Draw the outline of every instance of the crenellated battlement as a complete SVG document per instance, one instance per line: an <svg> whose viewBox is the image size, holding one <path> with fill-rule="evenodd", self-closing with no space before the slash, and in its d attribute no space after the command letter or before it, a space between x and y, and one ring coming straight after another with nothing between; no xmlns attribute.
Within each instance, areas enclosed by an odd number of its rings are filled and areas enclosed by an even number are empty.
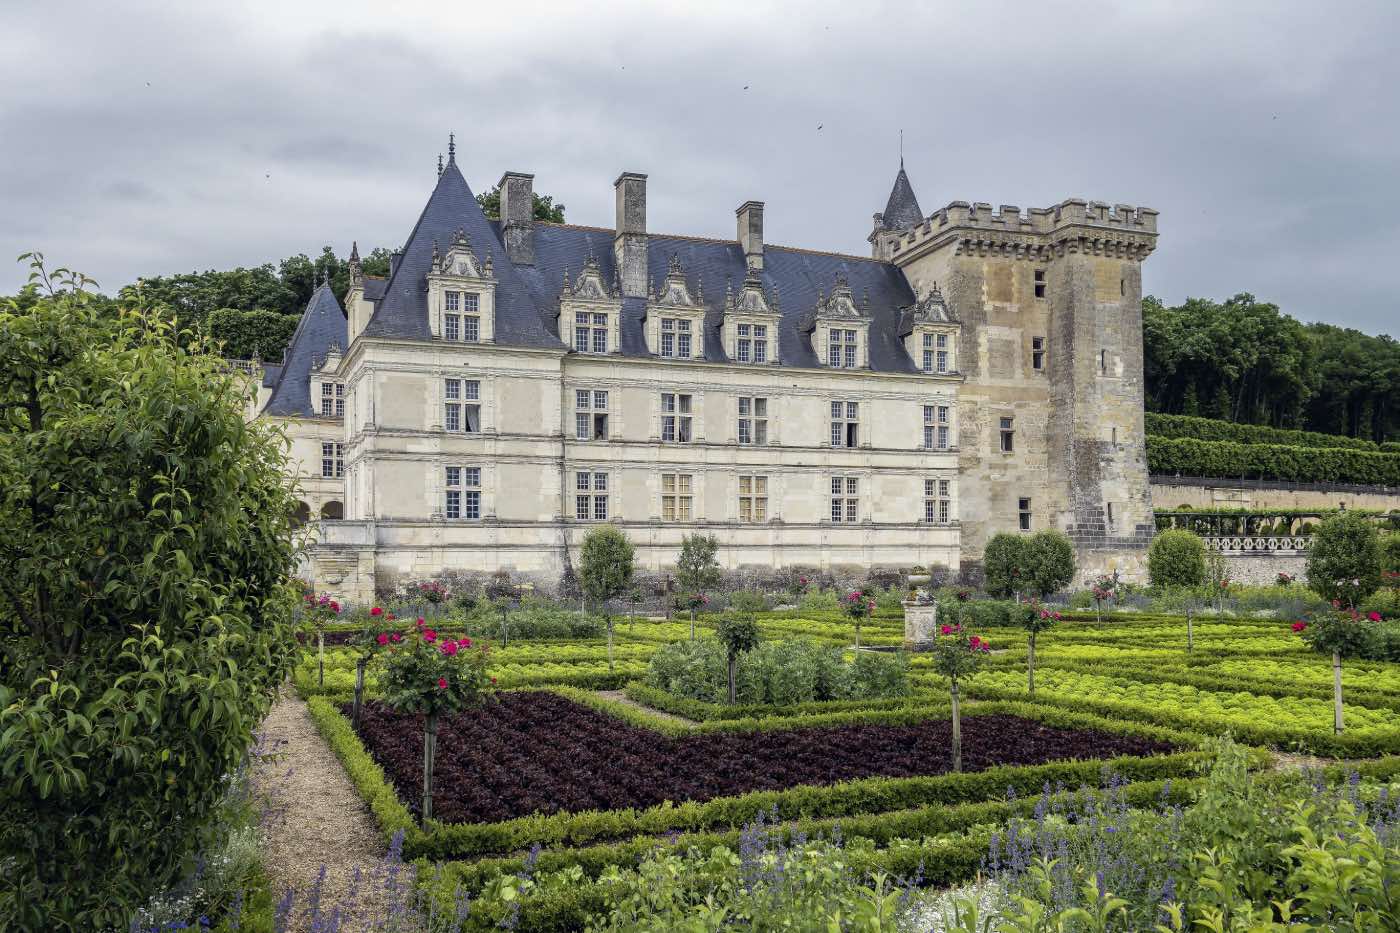
<svg viewBox="0 0 1400 933"><path fill-rule="evenodd" d="M956 241L958 251L1009 253L1021 258L1046 260L1066 252L1113 253L1142 259L1152 250L1157 232L1157 211L1149 208L1071 198L1051 207L1026 209L1004 204L994 209L990 203L955 201L929 215L923 222L895 236L891 245L891 258L898 261L914 252Z"/></svg>

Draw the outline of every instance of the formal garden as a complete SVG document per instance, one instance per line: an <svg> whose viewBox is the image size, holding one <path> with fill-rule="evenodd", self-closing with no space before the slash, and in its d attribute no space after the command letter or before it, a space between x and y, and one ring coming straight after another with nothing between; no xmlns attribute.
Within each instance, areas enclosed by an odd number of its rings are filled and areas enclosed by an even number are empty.
<svg viewBox="0 0 1400 933"><path fill-rule="evenodd" d="M1067 539L1055 532L997 536L986 548L981 589L959 588L924 566L851 579L792 569L773 585L729 587L715 559L719 541L691 535L665 596L640 591L630 543L619 529L602 525L585 536L555 600L510 578L407 580L376 605L350 606L295 579L298 540L279 438L238 415L239 383L189 336L143 314L101 315L82 298L80 279L34 267L48 299L0 312L0 439L3 661L0 700L0 912L6 928L58 930L897 930L908 931L1367 930L1400 929L1400 538L1383 519L1353 512L1317 516L1303 577L1245 587L1188 525L1164 528L1152 544L1148 585L1080 572ZM937 610L929 641L907 651L906 614ZM373 860L352 865L340 856L353 843Z"/></svg>

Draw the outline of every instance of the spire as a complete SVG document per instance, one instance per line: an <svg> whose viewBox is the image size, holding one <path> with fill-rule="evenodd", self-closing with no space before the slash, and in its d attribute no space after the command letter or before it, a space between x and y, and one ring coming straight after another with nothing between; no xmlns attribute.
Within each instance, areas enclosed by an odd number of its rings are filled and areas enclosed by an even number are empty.
<svg viewBox="0 0 1400 933"><path fill-rule="evenodd" d="M437 163L437 174L440 178L444 169L443 157L441 153L439 153Z"/></svg>
<svg viewBox="0 0 1400 933"><path fill-rule="evenodd" d="M887 230L905 230L915 226L923 220L923 215L904 167L901 153L900 166L885 209L882 215L881 225Z"/></svg>
<svg viewBox="0 0 1400 933"><path fill-rule="evenodd" d="M448 159L448 164L455 164L455 134L450 132L449 136Z"/></svg>
<svg viewBox="0 0 1400 933"><path fill-rule="evenodd" d="M360 257L358 253L357 241L352 241L352 250L348 262L357 264L360 263Z"/></svg>

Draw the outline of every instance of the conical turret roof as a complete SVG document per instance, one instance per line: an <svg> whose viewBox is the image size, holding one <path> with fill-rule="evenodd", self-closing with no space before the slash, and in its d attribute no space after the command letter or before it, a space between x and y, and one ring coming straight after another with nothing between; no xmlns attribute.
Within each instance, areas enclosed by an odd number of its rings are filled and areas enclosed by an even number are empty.
<svg viewBox="0 0 1400 933"><path fill-rule="evenodd" d="M904 230L914 227L923 220L923 215L902 161L882 217L882 226L888 230Z"/></svg>

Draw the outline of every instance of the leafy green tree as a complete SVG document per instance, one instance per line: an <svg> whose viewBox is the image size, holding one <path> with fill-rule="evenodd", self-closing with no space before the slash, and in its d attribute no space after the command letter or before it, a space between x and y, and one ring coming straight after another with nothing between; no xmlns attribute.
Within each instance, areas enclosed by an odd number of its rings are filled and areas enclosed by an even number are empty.
<svg viewBox="0 0 1400 933"><path fill-rule="evenodd" d="M213 835L230 773L244 760L253 735L297 656L291 613L298 596L289 582L298 555L291 524L294 505L281 438L264 425L244 423L241 384L195 336L175 334L167 320L140 310L102 313L78 276L45 269L36 255L31 268L41 296L22 310L14 303L0 303L0 617L0 893L0 916L17 929L121 929L152 893L170 888L194 854Z"/></svg>
<svg viewBox="0 0 1400 933"><path fill-rule="evenodd" d="M952 770L959 773L962 769L960 707L960 681L974 674L991 648L988 643L975 635L965 635L961 624L946 624L940 627L939 634L935 637L932 652L933 669L948 681L950 691L952 724L951 744L952 748Z"/></svg>
<svg viewBox="0 0 1400 933"><path fill-rule="evenodd" d="M609 669L613 670L613 621L608 601L626 594L631 585L634 572L634 547L621 530L610 524L595 527L587 533L582 543L579 574L581 587L585 597L596 605L604 615L608 638Z"/></svg>
<svg viewBox="0 0 1400 933"><path fill-rule="evenodd" d="M243 311L225 308L216 310L209 315L206 328L211 339L220 345L223 355L232 359L257 359L273 362L280 361L300 319L295 316L264 310Z"/></svg>
<svg viewBox="0 0 1400 933"><path fill-rule="evenodd" d="M1062 618L1058 612L1033 603L1020 609L1020 624L1028 632L1028 695L1033 699L1035 686L1034 676L1035 666L1035 651L1039 634L1059 623Z"/></svg>
<svg viewBox="0 0 1400 933"><path fill-rule="evenodd" d="M1379 533L1375 523L1352 511L1333 513L1324 519L1311 539L1306 566L1306 574L1310 588L1328 600L1335 601L1343 608L1354 608L1378 589L1381 583L1381 553Z"/></svg>
<svg viewBox="0 0 1400 933"><path fill-rule="evenodd" d="M1156 534L1149 548L1148 559L1149 580L1152 586L1161 588L1178 587L1199 587L1205 582L1206 568L1206 553L1203 541L1190 531L1183 529L1170 529Z"/></svg>
<svg viewBox="0 0 1400 933"><path fill-rule="evenodd" d="M727 655L728 673L728 701L732 706L736 701L736 667L739 655L752 650L759 644L759 631L756 621L750 616L734 612L728 612L722 615L715 628L717 638L725 647Z"/></svg>
<svg viewBox="0 0 1400 933"><path fill-rule="evenodd" d="M705 590L718 584L722 577L721 569L717 561L718 541L713 535L691 534L683 537L676 575L681 587L690 599L691 640L695 639L695 627L696 609Z"/></svg>
<svg viewBox="0 0 1400 933"><path fill-rule="evenodd" d="M565 223L565 204L555 204L552 196L532 192L533 220L560 223ZM485 215L491 219L500 219L500 190L498 185L477 195L477 200Z"/></svg>
<svg viewBox="0 0 1400 933"><path fill-rule="evenodd" d="M1018 596L1031 585L1033 577L1033 564L1029 538L1023 535L1001 532L992 536L985 547L983 561L986 591L992 596L1006 598L1014 595Z"/></svg>
<svg viewBox="0 0 1400 933"><path fill-rule="evenodd" d="M1044 529L1031 536L1026 545L1029 568L1028 589L1042 599L1062 590L1072 582L1075 572L1075 562L1073 546L1069 538L1062 532L1052 529Z"/></svg>

